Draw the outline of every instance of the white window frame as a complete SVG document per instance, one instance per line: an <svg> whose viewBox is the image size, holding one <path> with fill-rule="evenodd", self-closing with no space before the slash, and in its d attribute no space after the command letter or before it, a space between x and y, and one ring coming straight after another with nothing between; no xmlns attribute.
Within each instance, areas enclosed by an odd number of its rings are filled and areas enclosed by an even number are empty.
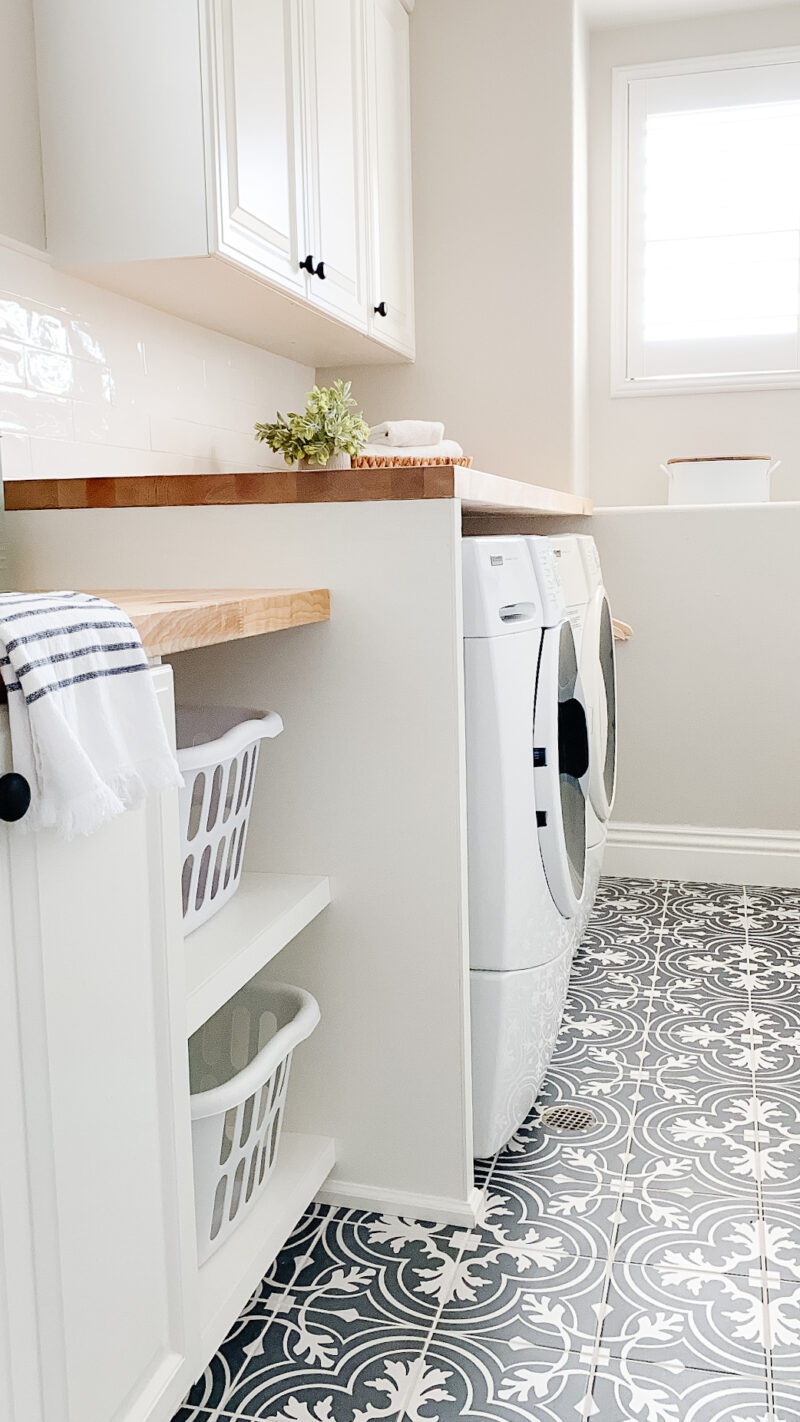
<svg viewBox="0 0 800 1422"><path fill-rule="evenodd" d="M800 371L705 376L701 374L667 378L649 377L632 378L628 376L629 302L629 89L631 81L721 70L800 63L800 46L618 67L612 70L612 160L611 397L634 397L688 393L727 393L745 390L769 390L800 387Z"/></svg>

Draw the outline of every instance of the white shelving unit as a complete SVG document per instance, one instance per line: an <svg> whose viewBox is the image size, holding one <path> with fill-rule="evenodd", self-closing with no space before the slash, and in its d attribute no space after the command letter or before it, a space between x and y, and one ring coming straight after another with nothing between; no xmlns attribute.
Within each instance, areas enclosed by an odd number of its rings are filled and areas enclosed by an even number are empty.
<svg viewBox="0 0 800 1422"><path fill-rule="evenodd" d="M331 901L330 883L326 877L244 871L236 895L215 916L186 938L187 1031L190 1036L297 936ZM224 1243L198 1270L198 1308L203 1357L212 1355L335 1164L335 1141L327 1137L283 1132L281 1136L275 1169L258 1203Z"/></svg>
<svg viewBox="0 0 800 1422"><path fill-rule="evenodd" d="M326 877L272 874L245 871L233 899L218 914L186 938L187 1030L190 1036L258 972L331 902L329 881Z"/></svg>
<svg viewBox="0 0 800 1422"><path fill-rule="evenodd" d="M331 1138L283 1132L281 1138L276 1166L260 1200L221 1248L214 1253L199 1270L199 1308L203 1353L209 1356L214 1352L290 1234L301 1215L316 1195L335 1163L335 1143Z"/></svg>

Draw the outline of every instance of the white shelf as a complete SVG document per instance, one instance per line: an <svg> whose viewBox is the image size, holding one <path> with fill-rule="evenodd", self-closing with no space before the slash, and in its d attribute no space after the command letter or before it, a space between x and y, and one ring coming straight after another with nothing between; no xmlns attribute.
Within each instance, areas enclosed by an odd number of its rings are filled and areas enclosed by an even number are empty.
<svg viewBox="0 0 800 1422"><path fill-rule="evenodd" d="M235 895L224 908L185 939L187 992L187 1030L190 1035L212 1016L215 1011L246 983L330 903L330 886L327 877L272 874L245 872Z"/></svg>
<svg viewBox="0 0 800 1422"><path fill-rule="evenodd" d="M305 1210L314 1198L335 1163L335 1143L331 1138L283 1132L275 1170L258 1202L229 1238L199 1269L199 1298L203 1351L209 1357L214 1353Z"/></svg>

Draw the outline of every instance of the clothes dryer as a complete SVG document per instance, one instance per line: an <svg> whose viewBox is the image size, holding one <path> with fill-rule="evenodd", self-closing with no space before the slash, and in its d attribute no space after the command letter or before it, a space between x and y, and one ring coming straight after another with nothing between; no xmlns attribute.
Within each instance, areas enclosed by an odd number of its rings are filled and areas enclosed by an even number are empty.
<svg viewBox="0 0 800 1422"><path fill-rule="evenodd" d="M560 583L575 637L581 677L586 700L590 743L589 799L587 807L587 868L584 898L578 915L580 939L590 915L602 870L607 834L607 824L613 807L616 783L617 739L616 712L616 668L611 612L596 545L591 537L583 535L565 535L530 541L536 544L546 541L554 554Z"/></svg>
<svg viewBox="0 0 800 1422"><path fill-rule="evenodd" d="M560 589L554 557L549 549L538 550L539 577L526 541L521 537L465 539L463 548L469 891L474 1127L476 1155L488 1156L504 1145L531 1110L546 1072L560 1024L585 882L589 751L587 717L573 633Z"/></svg>

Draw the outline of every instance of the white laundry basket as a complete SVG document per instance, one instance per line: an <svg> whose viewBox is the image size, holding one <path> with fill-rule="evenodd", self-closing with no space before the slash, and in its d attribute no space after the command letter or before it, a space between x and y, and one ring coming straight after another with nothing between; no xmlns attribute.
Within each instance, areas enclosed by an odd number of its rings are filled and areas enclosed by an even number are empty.
<svg viewBox="0 0 800 1422"><path fill-rule="evenodd" d="M261 739L278 736L284 725L277 713L226 707L177 707L176 714L178 761L185 783L179 797L181 835L182 889L184 933L190 933L218 911L234 893L239 884Z"/></svg>
<svg viewBox="0 0 800 1422"><path fill-rule="evenodd" d="M225 1005L189 1039L192 1133L198 1253L201 1265L225 1240L256 1203L273 1170L276 1160L293 1049L313 1032L321 1017L317 1002L308 992L292 986L262 982L256 977Z"/></svg>

